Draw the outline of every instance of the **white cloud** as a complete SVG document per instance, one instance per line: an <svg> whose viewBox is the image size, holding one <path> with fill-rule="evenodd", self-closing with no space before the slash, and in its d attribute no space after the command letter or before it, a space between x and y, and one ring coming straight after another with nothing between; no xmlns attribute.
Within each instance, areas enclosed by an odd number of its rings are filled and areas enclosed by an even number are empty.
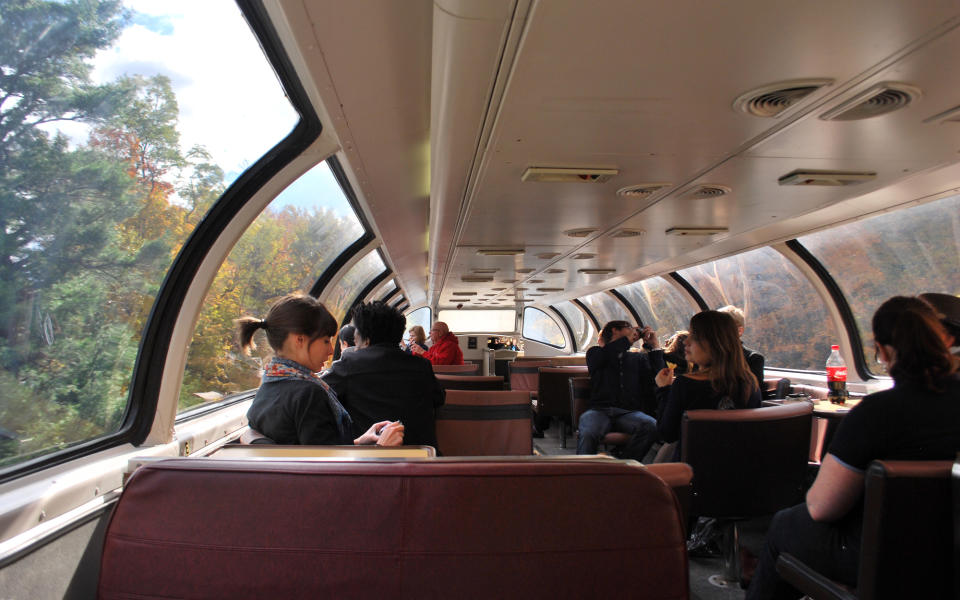
<svg viewBox="0 0 960 600"><path fill-rule="evenodd" d="M274 73L236 5L228 0L165 0L128 0L125 4L131 9L155 17L161 17L173 25L173 35L161 35L141 25L130 25L113 47L95 56L93 77L97 82L109 81L124 74L149 76L159 73L169 76L179 103L181 144L185 151L195 144L205 146L218 164L227 172L241 172L288 134L296 122L297 115L290 106Z"/></svg>

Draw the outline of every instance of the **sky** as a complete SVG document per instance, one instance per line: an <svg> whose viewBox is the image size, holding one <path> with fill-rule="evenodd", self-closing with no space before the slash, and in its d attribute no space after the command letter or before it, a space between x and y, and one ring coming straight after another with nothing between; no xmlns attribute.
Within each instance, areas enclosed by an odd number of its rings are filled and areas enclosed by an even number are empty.
<svg viewBox="0 0 960 600"><path fill-rule="evenodd" d="M184 151L195 145L203 145L223 169L228 184L292 130L299 117L288 102L277 78L236 5L228 0L125 0L124 4L135 12L130 23L113 47L96 54L92 79L99 84L126 75L166 75L171 81L179 104L181 145ZM279 196L274 205L291 204L302 207L324 205L341 214L353 214L339 187L324 164L308 172ZM75 138L85 137L85 130L60 127Z"/></svg>

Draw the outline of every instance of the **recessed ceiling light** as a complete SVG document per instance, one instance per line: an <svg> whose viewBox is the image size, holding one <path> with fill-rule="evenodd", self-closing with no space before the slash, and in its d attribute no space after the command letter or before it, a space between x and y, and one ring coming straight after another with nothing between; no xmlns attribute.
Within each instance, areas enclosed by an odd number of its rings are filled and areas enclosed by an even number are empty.
<svg viewBox="0 0 960 600"><path fill-rule="evenodd" d="M579 273L591 275L598 274L610 274L616 272L616 269L612 268L586 268L577 270Z"/></svg>
<svg viewBox="0 0 960 600"><path fill-rule="evenodd" d="M507 256L520 255L525 253L525 249L521 248L512 247L508 248L481 248L476 250L477 254L487 256Z"/></svg>
<svg viewBox="0 0 960 600"><path fill-rule="evenodd" d="M575 260L585 260L594 258L597 255L593 253L579 253L572 256L571 258Z"/></svg>
<svg viewBox="0 0 960 600"><path fill-rule="evenodd" d="M569 237L580 238L588 237L589 235L599 230L595 227L586 227L584 228L580 228L570 229L562 232Z"/></svg>
<svg viewBox="0 0 960 600"><path fill-rule="evenodd" d="M617 169L601 168L564 168L542 167L527 167L522 176L522 181L539 182L598 183L603 183L619 173Z"/></svg>
<svg viewBox="0 0 960 600"><path fill-rule="evenodd" d="M544 252L536 255L536 257L540 259L547 260L560 256L561 253L557 252Z"/></svg>
<svg viewBox="0 0 960 600"><path fill-rule="evenodd" d="M664 232L668 235L687 236L706 236L724 233L729 231L727 227L671 227Z"/></svg>

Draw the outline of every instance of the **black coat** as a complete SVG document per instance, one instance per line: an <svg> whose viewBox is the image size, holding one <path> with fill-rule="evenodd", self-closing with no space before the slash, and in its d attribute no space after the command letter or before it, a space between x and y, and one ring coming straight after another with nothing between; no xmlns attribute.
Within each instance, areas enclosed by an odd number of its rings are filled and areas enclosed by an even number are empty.
<svg viewBox="0 0 960 600"><path fill-rule="evenodd" d="M591 391L589 408L617 407L633 411L642 410L653 416L656 405L654 377L665 366L662 349L648 352L628 352L631 344L627 337L622 337L607 344L603 347L595 346L589 349L586 355L586 360L591 380Z"/></svg>
<svg viewBox="0 0 960 600"><path fill-rule="evenodd" d="M374 345L343 355L321 378L335 390L340 402L353 418L356 435L360 435L376 422L401 420L405 426L404 445L428 445L437 447L434 409L442 403L442 394L431 365L426 359L406 353L394 344L384 343Z"/></svg>

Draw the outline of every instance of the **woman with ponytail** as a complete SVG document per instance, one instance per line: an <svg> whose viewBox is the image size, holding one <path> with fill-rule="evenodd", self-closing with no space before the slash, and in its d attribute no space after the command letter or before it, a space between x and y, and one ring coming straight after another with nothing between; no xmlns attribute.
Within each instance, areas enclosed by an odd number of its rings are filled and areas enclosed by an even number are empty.
<svg viewBox="0 0 960 600"><path fill-rule="evenodd" d="M279 444L337 445L356 444L401 445L403 440L403 424L386 421L375 424L357 437L351 417L339 402L333 390L316 375L333 351L332 339L337 333L337 323L321 303L311 296L300 294L288 294L272 305L264 319L245 317L235 321L241 348L245 353L254 347L253 336L258 329L264 329L274 355L265 366L261 385L247 414L250 428Z"/></svg>
<svg viewBox="0 0 960 600"><path fill-rule="evenodd" d="M780 552L789 552L825 577L856 587L862 518L862 499L865 471L872 460L953 460L960 449L960 379L957 362L946 345L947 334L932 307L923 300L912 297L894 297L883 303L873 316L872 327L878 360L885 365L894 382L893 388L866 396L842 421L804 503L777 513L767 534L766 545L747 595L748 599L775 598L796 598L801 594L777 577L775 565Z"/></svg>

